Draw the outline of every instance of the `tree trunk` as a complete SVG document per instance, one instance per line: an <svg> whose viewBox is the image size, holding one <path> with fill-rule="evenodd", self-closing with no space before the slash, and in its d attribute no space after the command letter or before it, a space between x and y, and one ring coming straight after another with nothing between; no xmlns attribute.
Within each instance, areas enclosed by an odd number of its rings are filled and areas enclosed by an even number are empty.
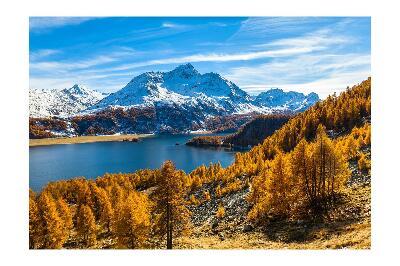
<svg viewBox="0 0 400 266"><path fill-rule="evenodd" d="M172 223L171 218L171 207L169 203L167 203L167 249L172 249L172 240L171 223Z"/></svg>

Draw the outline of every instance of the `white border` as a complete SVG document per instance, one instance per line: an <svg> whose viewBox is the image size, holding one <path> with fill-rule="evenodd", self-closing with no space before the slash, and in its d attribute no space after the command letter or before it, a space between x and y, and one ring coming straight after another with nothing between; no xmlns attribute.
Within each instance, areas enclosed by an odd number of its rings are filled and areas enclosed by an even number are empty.
<svg viewBox="0 0 400 266"><path fill-rule="evenodd" d="M295 1L264 1L246 0L239 4L224 0L180 1L176 0L152 1L82 1L75 0L53 1L14 1L1 2L0 60L1 70L0 106L1 122L1 194L1 225L0 244L1 260L3 265L48 265L81 265L156 264L165 265L169 264L196 265L230 264L247 265L254 263L262 264L329 265L348 265L391 264L399 259L395 252L399 249L399 210L397 194L399 186L399 171L392 171L399 163L396 155L399 151L396 127L398 123L397 117L399 113L399 43L398 33L399 17L395 3L382 2L338 0L334 1L309 0ZM28 63L28 17L45 15L82 16L273 16L283 15L310 16L372 16L372 34L373 130L372 134L373 148L373 198L372 251L288 251L284 250L230 251L86 251L29 251L27 238L28 230L28 125L28 91L29 86Z"/></svg>

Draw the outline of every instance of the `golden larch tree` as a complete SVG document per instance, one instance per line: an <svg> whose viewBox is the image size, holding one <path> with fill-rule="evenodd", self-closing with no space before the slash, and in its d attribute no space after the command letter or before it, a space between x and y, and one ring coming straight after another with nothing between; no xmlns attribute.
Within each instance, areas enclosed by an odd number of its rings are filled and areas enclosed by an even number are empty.
<svg viewBox="0 0 400 266"><path fill-rule="evenodd" d="M185 198L188 188L185 184L185 174L181 171L177 171L172 161L166 161L163 165L157 180L157 187L152 195L156 205L154 210L155 222L155 231L157 235L162 237L166 236L167 244L167 249L172 249L173 243L173 236L186 232L189 223L190 211L185 207L186 202Z"/></svg>
<svg viewBox="0 0 400 266"><path fill-rule="evenodd" d="M147 195L140 192L132 191L126 200L120 202L116 208L114 232L117 237L118 244L122 247L135 248L142 248L149 235L151 223L150 211L151 205Z"/></svg>
<svg viewBox="0 0 400 266"><path fill-rule="evenodd" d="M70 230L72 229L73 225L73 219L70 208L63 198L59 198L57 201L57 207L61 220L62 218L63 224L63 228L66 238L68 238L70 234Z"/></svg>
<svg viewBox="0 0 400 266"><path fill-rule="evenodd" d="M67 237L66 233L64 229L64 223L60 216L58 212L56 203L49 193L41 193L39 197L37 207L38 205L40 221L39 226L39 235L41 239L41 243L40 247L42 248L57 249L62 248L64 242L66 241Z"/></svg>
<svg viewBox="0 0 400 266"><path fill-rule="evenodd" d="M29 200L29 248L32 249L36 248L39 242L39 228L38 228L40 221L39 212L38 207L34 198L35 197L30 197Z"/></svg>
<svg viewBox="0 0 400 266"><path fill-rule="evenodd" d="M77 230L78 236L82 238L86 246L93 246L96 242L96 235L97 231L94 214L93 213L90 207L86 205L81 205L78 207L77 220Z"/></svg>

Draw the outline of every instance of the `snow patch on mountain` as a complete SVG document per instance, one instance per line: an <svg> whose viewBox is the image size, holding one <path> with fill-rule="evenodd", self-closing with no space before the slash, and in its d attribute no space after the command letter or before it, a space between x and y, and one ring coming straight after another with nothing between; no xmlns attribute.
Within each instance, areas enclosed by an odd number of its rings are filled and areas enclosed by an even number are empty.
<svg viewBox="0 0 400 266"><path fill-rule="evenodd" d="M76 84L70 88L46 90L44 89L29 89L29 107L30 117L40 118L53 116L66 117L75 115L81 111L86 109L108 95Z"/></svg>
<svg viewBox="0 0 400 266"><path fill-rule="evenodd" d="M305 96L303 93L291 91L285 92L281 89L275 88L277 89L271 89L267 91L260 93L254 100L255 104L261 107L266 107L275 109L280 110L290 110L296 112L303 111L318 101L320 100L317 94L313 92Z"/></svg>

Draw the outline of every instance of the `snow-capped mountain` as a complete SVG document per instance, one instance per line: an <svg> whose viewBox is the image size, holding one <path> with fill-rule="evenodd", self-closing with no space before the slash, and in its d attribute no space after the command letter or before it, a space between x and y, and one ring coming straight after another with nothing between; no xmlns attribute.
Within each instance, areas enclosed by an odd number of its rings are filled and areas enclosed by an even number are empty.
<svg viewBox="0 0 400 266"><path fill-rule="evenodd" d="M313 92L306 95L302 93L291 91L285 92L281 89L275 88L277 89L271 89L267 91L260 93L254 100L255 104L261 107L273 108L274 109L291 110L296 112L298 111L302 111L306 109L315 103L320 99L317 94Z"/></svg>
<svg viewBox="0 0 400 266"><path fill-rule="evenodd" d="M30 109L31 117L44 117L53 116L70 117L78 129L76 135L93 134L169 132L176 133L207 129L207 123L212 119L224 117L250 117L257 114L282 113L303 111L320 99L314 92L307 95L295 92L285 92L278 89L270 90L253 97L233 83L216 73L209 73L201 74L190 64L184 64L168 72L147 72L133 78L125 87L105 97L100 93L76 85L69 89L48 91L40 90L30 90ZM73 119L74 115L80 115L80 119Z"/></svg>
<svg viewBox="0 0 400 266"><path fill-rule="evenodd" d="M202 111L204 115L220 115L255 112L262 113L270 113L276 110L283 111L298 111L308 107L316 102L319 97L306 97L300 93L292 96L292 92L286 93L282 91L282 100L277 104L278 98L275 102L271 102L267 96L265 102L263 96L253 101L249 94L242 90L232 82L215 73L200 74L191 64L185 64L180 66L169 72L148 72L140 75L131 80L124 88L110 95L88 109L89 112L95 112L110 107L122 107L126 108L135 107L155 107L163 105L173 106L184 109L197 109Z"/></svg>
<svg viewBox="0 0 400 266"><path fill-rule="evenodd" d="M167 72L148 72L140 75L131 80L124 88L110 95L87 110L100 110L110 106L129 107L137 106L148 107L153 107L163 105L175 106L178 108L188 109L197 108L203 111L205 115L210 114L239 113L256 111L263 112L251 103L250 96L231 82L215 73L200 74L191 64L182 65L171 71Z"/></svg>
<svg viewBox="0 0 400 266"><path fill-rule="evenodd" d="M81 111L86 109L105 97L107 95L97 91L89 89L87 87L76 84L73 87L60 90L56 89L49 90L39 89L29 89L29 105L30 117L40 118L43 117L55 116L66 117L75 115Z"/></svg>

